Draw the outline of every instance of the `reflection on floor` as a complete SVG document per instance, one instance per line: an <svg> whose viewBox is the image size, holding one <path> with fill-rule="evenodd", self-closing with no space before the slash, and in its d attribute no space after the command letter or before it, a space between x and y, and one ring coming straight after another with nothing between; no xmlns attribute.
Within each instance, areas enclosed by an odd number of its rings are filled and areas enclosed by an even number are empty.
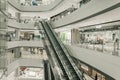
<svg viewBox="0 0 120 80"><path fill-rule="evenodd" d="M29 50L24 50L23 48L22 53L21 59L22 58L26 58L39 59L44 59L44 60L48 59L47 56L46 52L47 51L43 50L43 54L42 55L40 51L37 51L37 49L34 50L34 53L33 53Z"/></svg>
<svg viewBox="0 0 120 80"><path fill-rule="evenodd" d="M41 68L25 68L24 70L20 70L23 68L20 68L19 71L20 73L18 79L21 80L44 80L44 71L43 70L45 69Z"/></svg>

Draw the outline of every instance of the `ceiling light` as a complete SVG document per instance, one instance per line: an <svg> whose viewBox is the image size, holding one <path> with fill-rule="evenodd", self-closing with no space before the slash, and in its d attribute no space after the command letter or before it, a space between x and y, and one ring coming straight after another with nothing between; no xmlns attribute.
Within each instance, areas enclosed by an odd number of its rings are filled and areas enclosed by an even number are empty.
<svg viewBox="0 0 120 80"><path fill-rule="evenodd" d="M97 26L95 27L97 28L101 28L103 26L99 25Z"/></svg>

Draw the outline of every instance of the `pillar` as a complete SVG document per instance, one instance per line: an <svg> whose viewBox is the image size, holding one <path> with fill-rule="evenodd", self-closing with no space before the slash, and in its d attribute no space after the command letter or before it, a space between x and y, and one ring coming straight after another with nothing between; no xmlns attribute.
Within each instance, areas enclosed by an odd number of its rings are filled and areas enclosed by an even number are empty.
<svg viewBox="0 0 120 80"><path fill-rule="evenodd" d="M17 42L19 39L20 41L20 29L16 29L15 32Z"/></svg>
<svg viewBox="0 0 120 80"><path fill-rule="evenodd" d="M78 29L72 29L71 32L71 41L72 45L79 44L80 42L80 34Z"/></svg>
<svg viewBox="0 0 120 80"><path fill-rule="evenodd" d="M14 51L14 57L16 58L20 58L21 56L21 52L20 47L15 48L13 49Z"/></svg>
<svg viewBox="0 0 120 80"><path fill-rule="evenodd" d="M60 39L60 32L57 32L57 35Z"/></svg>
<svg viewBox="0 0 120 80"><path fill-rule="evenodd" d="M21 22L20 17L21 19L21 13L17 12L16 11L15 16L17 20L17 22Z"/></svg>
<svg viewBox="0 0 120 80"><path fill-rule="evenodd" d="M114 55L118 56L119 54L119 39L120 41L119 34L120 36L119 31L118 29L114 34L114 38L113 41L114 39L113 50L113 55Z"/></svg>

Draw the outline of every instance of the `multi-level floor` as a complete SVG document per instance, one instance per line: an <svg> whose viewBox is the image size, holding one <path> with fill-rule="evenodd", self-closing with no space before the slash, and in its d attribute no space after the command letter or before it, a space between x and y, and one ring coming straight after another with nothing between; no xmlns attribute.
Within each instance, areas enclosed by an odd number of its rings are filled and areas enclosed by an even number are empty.
<svg viewBox="0 0 120 80"><path fill-rule="evenodd" d="M120 0L0 0L0 80L120 80L120 66L119 64L120 60L120 45L119 47L120 39Z"/></svg>

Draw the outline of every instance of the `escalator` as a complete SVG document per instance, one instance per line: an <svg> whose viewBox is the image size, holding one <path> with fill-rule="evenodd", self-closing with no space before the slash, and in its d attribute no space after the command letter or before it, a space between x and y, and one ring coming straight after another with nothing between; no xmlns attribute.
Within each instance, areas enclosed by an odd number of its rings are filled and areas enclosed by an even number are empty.
<svg viewBox="0 0 120 80"><path fill-rule="evenodd" d="M43 63L44 61L44 80L55 80L53 72L50 65L48 60L44 60Z"/></svg>
<svg viewBox="0 0 120 80"><path fill-rule="evenodd" d="M48 65L48 61L45 61L44 59L44 76L45 80L49 80L49 74Z"/></svg>
<svg viewBox="0 0 120 80"><path fill-rule="evenodd" d="M44 30L51 45L53 50L58 62L61 69L63 73L63 80L83 80L81 76L82 74L81 73L76 66L69 54L67 50L60 40L59 40L57 36L53 30L51 24L49 22L45 21L41 21L41 26L42 24L43 30Z"/></svg>

